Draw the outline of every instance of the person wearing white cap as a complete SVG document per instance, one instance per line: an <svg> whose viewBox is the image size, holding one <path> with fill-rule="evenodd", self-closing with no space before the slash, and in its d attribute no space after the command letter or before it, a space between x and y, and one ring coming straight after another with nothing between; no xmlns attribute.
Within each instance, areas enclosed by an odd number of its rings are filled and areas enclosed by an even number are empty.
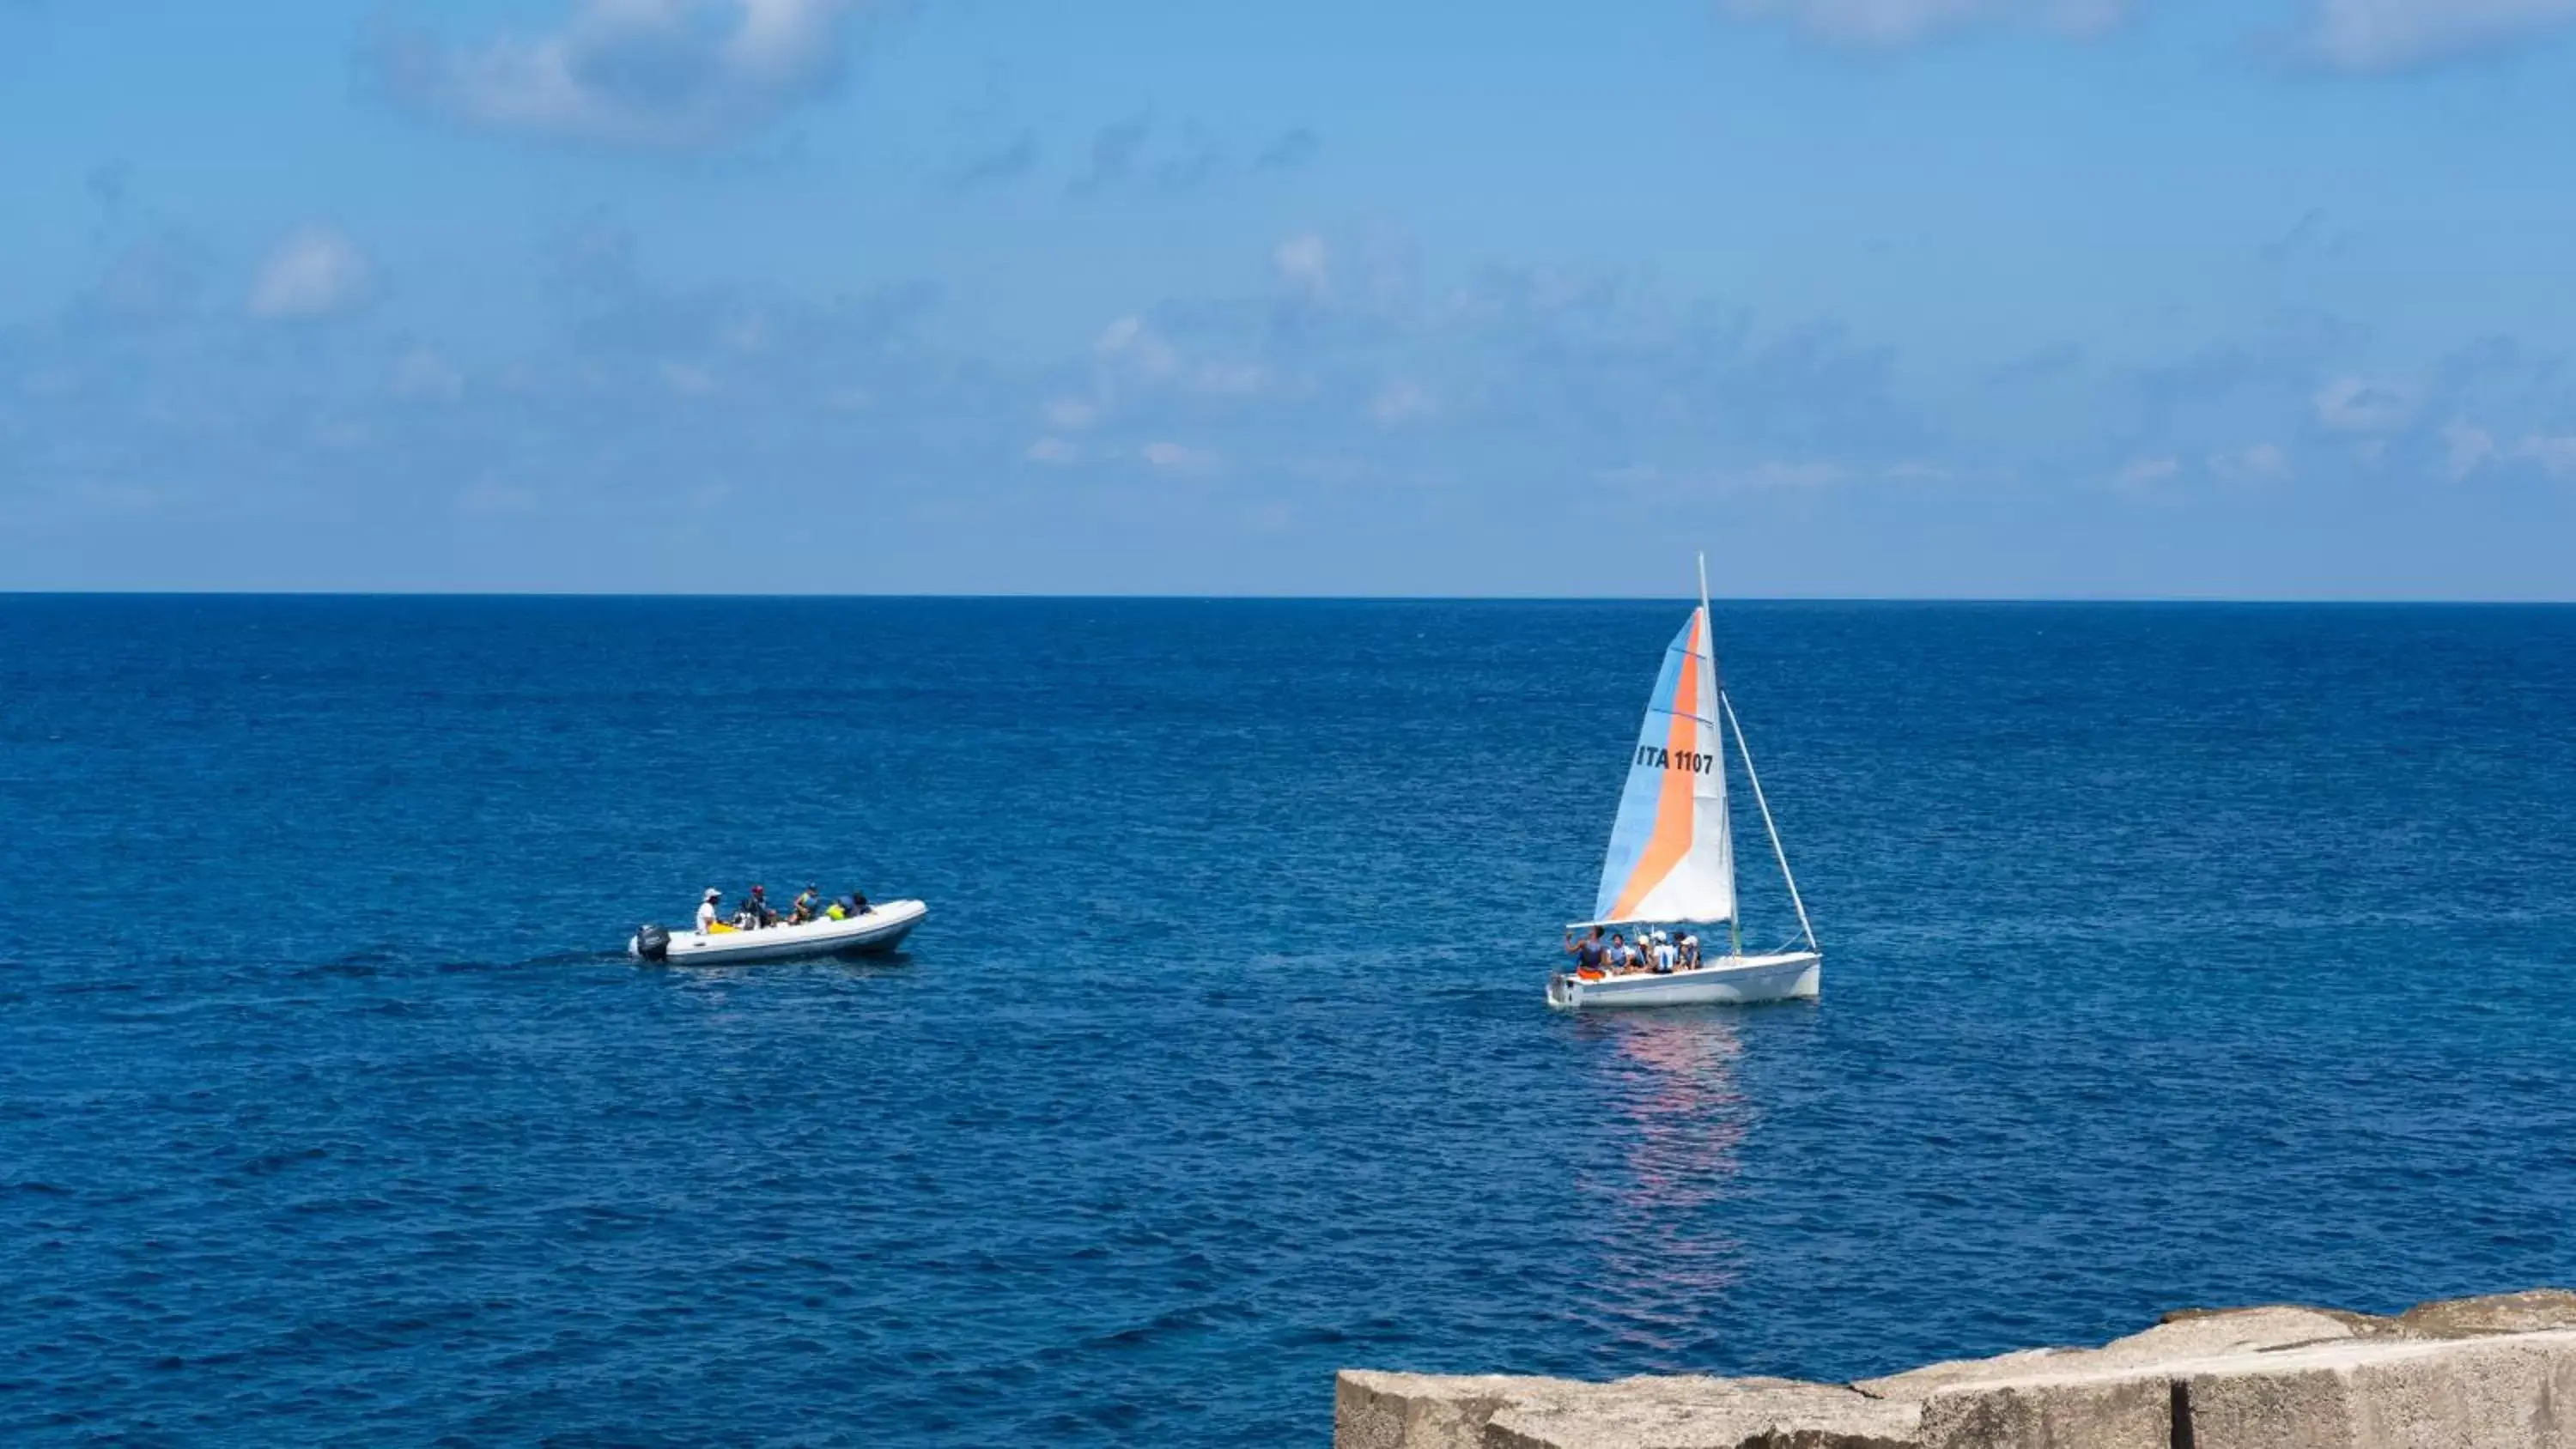
<svg viewBox="0 0 2576 1449"><path fill-rule="evenodd" d="M701 904L696 911L696 932L701 935L707 934L718 918L717 906L721 893L718 889L710 888L705 891Z"/></svg>
<svg viewBox="0 0 2576 1449"><path fill-rule="evenodd" d="M1669 935L1664 931L1658 930L1653 933L1652 950L1653 970L1659 974L1671 974L1675 968L1676 952Z"/></svg>

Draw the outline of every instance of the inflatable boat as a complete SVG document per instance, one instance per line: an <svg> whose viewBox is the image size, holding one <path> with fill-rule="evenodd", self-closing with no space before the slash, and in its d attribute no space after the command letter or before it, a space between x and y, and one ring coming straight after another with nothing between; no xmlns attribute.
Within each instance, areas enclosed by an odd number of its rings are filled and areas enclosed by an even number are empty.
<svg viewBox="0 0 2576 1449"><path fill-rule="evenodd" d="M676 964L735 964L887 951L896 947L927 915L926 903L913 898L876 903L860 914L839 920L825 918L797 925L782 924L758 929L737 929L720 925L703 932L645 924L630 940L628 954L642 961Z"/></svg>

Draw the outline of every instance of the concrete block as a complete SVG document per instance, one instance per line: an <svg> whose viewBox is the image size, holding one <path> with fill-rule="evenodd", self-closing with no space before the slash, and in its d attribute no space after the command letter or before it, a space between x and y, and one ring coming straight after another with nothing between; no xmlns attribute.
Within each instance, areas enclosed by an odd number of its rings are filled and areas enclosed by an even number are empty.
<svg viewBox="0 0 2576 1449"><path fill-rule="evenodd" d="M1853 1386L1865 1393L1888 1398L1924 1398L1947 1388L2079 1375L2106 1376L2180 1360L2227 1353L2261 1351L2352 1337L2364 1317L2296 1307L2275 1306L2173 1315L2155 1327L2097 1348L2050 1348L2020 1351L1983 1359L1944 1362L1885 1377L1857 1381Z"/></svg>
<svg viewBox="0 0 2576 1449"><path fill-rule="evenodd" d="M1561 1380L1522 1376L1442 1376L1343 1369L1336 1379L1334 1449L1481 1449L1485 1426L1497 1409L1510 1402L1586 1387Z"/></svg>
<svg viewBox="0 0 2576 1449"><path fill-rule="evenodd" d="M1924 1406L1919 1436L1926 1449L2054 1449L2063 1446L2105 1449L2169 1449L2174 1442L2174 1390L2166 1366L2177 1361L2265 1352L2303 1344L2346 1341L2356 1332L2355 1316L2278 1306L2174 1316L2153 1328L2094 1349L2033 1349L1980 1360L1954 1361L1855 1384L1856 1390L1892 1399L1916 1399Z"/></svg>
<svg viewBox="0 0 2576 1449"><path fill-rule="evenodd" d="M1944 1389L1921 1401L1920 1449L2138 1449L2170 1449L2173 1444L2172 1385L2161 1373L2122 1367L2006 1383L1970 1384Z"/></svg>
<svg viewBox="0 0 2576 1449"><path fill-rule="evenodd" d="M2554 1289L2425 1304L2393 1318L2289 1306L2172 1314L2153 1328L2094 1349L2041 1349L1935 1365L1842 1387L1776 1379L1636 1378L1603 1385L1521 1377L1453 1378L1345 1371L1337 1384L1336 1449L2576 1449L2576 1293Z"/></svg>
<svg viewBox="0 0 2576 1449"><path fill-rule="evenodd" d="M1586 1395L1549 1397L1511 1404L1492 1415L1482 1449L1916 1449L1917 1405L1871 1398L1847 1387L1774 1379L1661 1378L1623 1380Z"/></svg>
<svg viewBox="0 0 2576 1449"><path fill-rule="evenodd" d="M2562 1330L2438 1340L2380 1339L2297 1350L2259 1361L2223 1360L2177 1366L2191 1429L2191 1449L2576 1449L2576 1331Z"/></svg>

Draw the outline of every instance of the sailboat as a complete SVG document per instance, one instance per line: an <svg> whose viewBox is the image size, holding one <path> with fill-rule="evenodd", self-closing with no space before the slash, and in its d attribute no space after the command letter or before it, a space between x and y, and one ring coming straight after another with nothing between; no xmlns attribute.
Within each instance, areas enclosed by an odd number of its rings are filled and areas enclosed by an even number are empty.
<svg viewBox="0 0 2576 1449"><path fill-rule="evenodd" d="M1699 566L1700 602L1666 651L1634 751L1609 844L1592 919L1569 924L1569 932L1603 928L1630 932L1660 927L1726 927L1724 952L1706 946L1696 967L1663 972L1578 969L1556 973L1547 984L1547 1002L1560 1009L1773 1001L1819 995L1822 956L1737 720L1717 677L1703 555ZM1796 913L1804 949L1794 939L1773 952L1747 955L1741 947L1724 741L1730 732Z"/></svg>

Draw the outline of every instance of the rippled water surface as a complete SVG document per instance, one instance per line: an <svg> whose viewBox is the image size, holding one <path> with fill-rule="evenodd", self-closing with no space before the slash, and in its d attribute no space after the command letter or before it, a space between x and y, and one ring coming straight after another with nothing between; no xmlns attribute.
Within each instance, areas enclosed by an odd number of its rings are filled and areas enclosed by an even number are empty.
<svg viewBox="0 0 2576 1449"><path fill-rule="evenodd" d="M1650 675L1682 605L0 598L0 1147L0 1436L16 1441L1321 1445L1337 1365L1600 1374L1683 1369L1846 1376L1943 1356L2112 1335L2176 1305L2295 1297L2369 1308L2576 1277L2576 610L1721 605L1727 671L1828 953L1822 1004L1568 1019L1541 1004L1558 923L1584 911ZM684 918L701 887L806 882L932 902L907 952L862 964L644 970L616 953L638 918ZM1759 835L1744 837L1750 935L1767 945L1791 925Z"/></svg>

